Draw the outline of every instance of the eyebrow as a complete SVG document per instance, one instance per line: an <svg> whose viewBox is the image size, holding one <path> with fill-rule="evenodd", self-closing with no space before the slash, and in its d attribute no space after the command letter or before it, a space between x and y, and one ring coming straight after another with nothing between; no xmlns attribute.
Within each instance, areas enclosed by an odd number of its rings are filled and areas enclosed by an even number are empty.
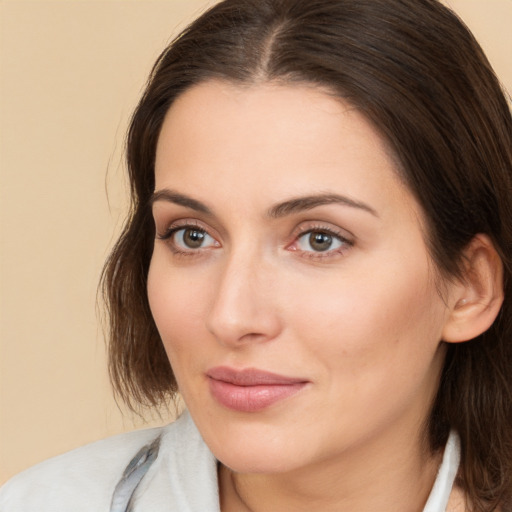
<svg viewBox="0 0 512 512"><path fill-rule="evenodd" d="M380 217L375 209L363 202L355 200L346 196L329 193L297 197L277 204L271 207L267 212L267 216L274 219L281 218L296 213L325 205L334 204L338 204L366 211L376 217ZM153 193L149 201L151 207L155 202L162 201L170 202L209 215L213 215L212 210L202 202L180 193L167 189L163 189Z"/></svg>
<svg viewBox="0 0 512 512"><path fill-rule="evenodd" d="M163 201L173 203L182 206L204 213L208 215L212 215L212 211L207 206L201 202L183 194L167 189L162 189L153 193L149 201L149 205L151 208L156 201Z"/></svg>
<svg viewBox="0 0 512 512"><path fill-rule="evenodd" d="M334 204L340 204L365 211L377 217L379 217L375 209L364 203L342 195L327 193L294 198L278 204L272 207L268 211L268 216L272 218L280 218L285 216L325 205Z"/></svg>

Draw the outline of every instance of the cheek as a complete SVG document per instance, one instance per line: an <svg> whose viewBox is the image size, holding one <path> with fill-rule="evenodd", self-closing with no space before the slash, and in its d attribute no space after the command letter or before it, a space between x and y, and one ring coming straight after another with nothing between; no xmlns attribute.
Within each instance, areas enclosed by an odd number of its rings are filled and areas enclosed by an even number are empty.
<svg viewBox="0 0 512 512"><path fill-rule="evenodd" d="M444 318L444 306L432 282L427 264L417 267L395 259L394 264L368 265L366 271L358 274L348 272L338 279L331 279L311 287L303 283L304 287L289 297L290 303L289 311L293 316L287 323L294 326L294 332L303 340L314 359L321 358L329 367L336 366L339 371L337 375L363 376L367 374L374 380L380 374L383 380L390 372L390 368L406 373L408 367L412 369L415 364L428 366L438 346ZM311 294L313 288L317 293ZM376 272L376 268L384 271Z"/></svg>
<svg viewBox="0 0 512 512"><path fill-rule="evenodd" d="M431 288L428 275L418 276L417 272L410 274L403 267L400 279L390 274L376 282L376 275L357 280L359 286L354 288L335 286L319 301L317 297L310 299L305 311L296 305L294 316L296 337L300 337L302 348L308 347L304 360L315 362L315 376L322 387L319 399L325 409L337 417L348 435L357 436L367 428L380 428L408 411L417 418L424 418L437 388L442 356L438 351L442 308L438 307L437 293ZM364 425L360 424L356 418L364 418Z"/></svg>
<svg viewBox="0 0 512 512"><path fill-rule="evenodd" d="M202 280L183 272L166 264L166 260L156 249L148 272L148 282L147 289L150 308L158 330L162 339L165 349L172 364L174 359L183 357L188 353L192 354L194 345L200 343L200 339L192 334L198 325L204 325L204 307L206 300L207 289L201 285Z"/></svg>
<svg viewBox="0 0 512 512"><path fill-rule="evenodd" d="M194 395L201 389L201 382L199 377L204 369L204 362L202 358L204 354L203 340L197 329L201 325L203 300L200 295L204 292L201 288L197 289L197 281L185 278L177 269L170 269L157 258L153 258L148 276L148 298L152 314L181 393L187 404L193 403L195 399Z"/></svg>

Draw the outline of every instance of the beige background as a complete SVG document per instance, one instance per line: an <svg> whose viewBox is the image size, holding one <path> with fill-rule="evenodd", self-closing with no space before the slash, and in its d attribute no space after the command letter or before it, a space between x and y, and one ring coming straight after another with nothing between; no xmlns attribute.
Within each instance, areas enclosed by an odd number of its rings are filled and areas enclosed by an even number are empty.
<svg viewBox="0 0 512 512"><path fill-rule="evenodd" d="M112 399L105 369L104 344L95 309L96 287L100 270L125 213L125 189L122 148L126 124L152 64L172 34L205 8L206 0L128 1L37 1L0 1L0 219L1 225L0 302L0 483L30 464L90 441L142 425L142 421L120 412ZM512 0L453 0L449 1L476 34L508 89L512 91Z"/></svg>

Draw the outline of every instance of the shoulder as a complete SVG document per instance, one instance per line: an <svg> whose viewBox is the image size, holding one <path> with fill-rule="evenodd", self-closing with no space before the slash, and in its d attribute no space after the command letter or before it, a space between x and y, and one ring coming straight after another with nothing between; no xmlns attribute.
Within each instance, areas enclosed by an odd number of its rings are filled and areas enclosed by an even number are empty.
<svg viewBox="0 0 512 512"><path fill-rule="evenodd" d="M122 498L130 497L130 510L158 512L170 511L183 512L218 512L217 461L204 442L189 414L187 410L179 419L166 427L144 430L123 434L90 444L41 463L17 475L0 489L0 512L106 512L110 511L115 489L118 498L119 483L123 489ZM141 454L149 453L151 446L158 446L154 453L156 457L145 470L141 480L130 477L138 471ZM124 481L128 481L129 493L125 493Z"/></svg>
<svg viewBox="0 0 512 512"><path fill-rule="evenodd" d="M108 510L112 496L112 491L130 460L142 447L172 428L172 426L136 431L111 437L82 447L43 462L15 476L0 489L0 511L5 512L42 512L46 510L53 512L75 510Z"/></svg>

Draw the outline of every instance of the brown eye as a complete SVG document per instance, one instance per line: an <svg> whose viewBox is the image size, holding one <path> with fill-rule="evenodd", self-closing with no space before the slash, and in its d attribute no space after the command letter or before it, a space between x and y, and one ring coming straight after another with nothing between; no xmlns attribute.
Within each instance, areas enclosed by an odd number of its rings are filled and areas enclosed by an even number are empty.
<svg viewBox="0 0 512 512"><path fill-rule="evenodd" d="M206 231L194 226L186 227L174 229L170 237L173 243L177 248L187 250L195 250L210 247L214 247L218 245L214 238L209 235Z"/></svg>
<svg viewBox="0 0 512 512"><path fill-rule="evenodd" d="M330 249L332 245L333 241L333 237L327 233L319 232L311 232L309 235L309 244L314 251L322 252Z"/></svg>
<svg viewBox="0 0 512 512"><path fill-rule="evenodd" d="M297 248L303 252L318 253L334 251L343 248L343 246L348 246L352 244L349 241L338 235L325 230L318 229L303 233L302 235L298 237L297 244Z"/></svg>
<svg viewBox="0 0 512 512"><path fill-rule="evenodd" d="M206 232L200 230L191 228L188 228L183 230L182 238L183 242L188 248L195 249L201 247L205 239Z"/></svg>

